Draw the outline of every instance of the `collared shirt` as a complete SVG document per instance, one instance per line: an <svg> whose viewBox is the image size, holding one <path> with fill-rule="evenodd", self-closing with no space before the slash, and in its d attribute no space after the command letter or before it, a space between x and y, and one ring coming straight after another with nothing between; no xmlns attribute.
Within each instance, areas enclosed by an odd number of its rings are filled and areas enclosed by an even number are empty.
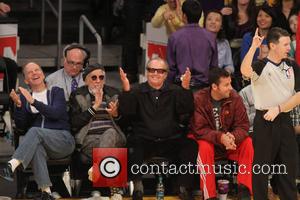
<svg viewBox="0 0 300 200"><path fill-rule="evenodd" d="M168 78L171 82L179 82L181 77L185 72L187 67L189 67L192 74L191 83L192 86L207 84L208 82L208 76L209 68L218 66L218 56L216 39L216 35L202 28L197 24L188 24L177 31L170 36L168 41L167 52L167 60L170 67L170 70Z"/></svg>
<svg viewBox="0 0 300 200"><path fill-rule="evenodd" d="M159 99L160 94L165 90L166 90L166 83L165 81L163 85L160 89L156 89L150 86L148 82L147 81L146 90L145 88L144 92L149 92L152 98L153 102L157 103Z"/></svg>
<svg viewBox="0 0 300 200"><path fill-rule="evenodd" d="M63 68L49 75L46 79L47 86L50 88L54 86L56 86L62 88L64 91L66 101L68 101L71 93L71 89L72 77L67 74L66 73L64 69ZM84 82L82 77L82 73L81 73L75 77L76 81L77 79L78 87L80 87L84 85Z"/></svg>
<svg viewBox="0 0 300 200"><path fill-rule="evenodd" d="M293 61L286 59L282 60L280 63L275 63L270 60L266 59L257 61L252 65L253 69L251 80L251 84L253 95L254 105L257 110L266 110L271 107L279 105L286 101L295 94L293 93L300 91L299 70L297 64Z"/></svg>
<svg viewBox="0 0 300 200"><path fill-rule="evenodd" d="M147 82L135 86L128 92L124 92L120 95L119 102L119 110L121 116L129 120L132 125L133 133L140 137L156 141L159 139L168 139L176 137L183 134L183 133L179 126L181 122L181 116L188 117L194 111L193 96L191 90L187 90L173 84L165 83L165 87L162 87L158 100L153 102L151 95L151 91L154 91L153 97L157 97L155 89L151 89Z"/></svg>
<svg viewBox="0 0 300 200"><path fill-rule="evenodd" d="M226 68L226 70L229 70L232 74L234 71L233 61L232 58L232 54L230 46L228 40L224 39L217 39L218 58L219 69L220 68Z"/></svg>

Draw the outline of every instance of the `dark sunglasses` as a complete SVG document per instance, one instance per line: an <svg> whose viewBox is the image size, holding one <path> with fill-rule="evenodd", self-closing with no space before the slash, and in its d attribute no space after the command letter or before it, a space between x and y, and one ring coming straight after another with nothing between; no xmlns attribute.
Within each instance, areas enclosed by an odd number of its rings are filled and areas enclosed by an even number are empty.
<svg viewBox="0 0 300 200"><path fill-rule="evenodd" d="M94 81L98 80L96 79L99 78L99 80L104 80L105 76L104 75L100 75L98 76L95 75L91 76L91 79Z"/></svg>
<svg viewBox="0 0 300 200"><path fill-rule="evenodd" d="M162 69L150 68L148 66L147 71L150 73L155 73L156 72L158 74L163 74L167 72L167 70L166 69Z"/></svg>

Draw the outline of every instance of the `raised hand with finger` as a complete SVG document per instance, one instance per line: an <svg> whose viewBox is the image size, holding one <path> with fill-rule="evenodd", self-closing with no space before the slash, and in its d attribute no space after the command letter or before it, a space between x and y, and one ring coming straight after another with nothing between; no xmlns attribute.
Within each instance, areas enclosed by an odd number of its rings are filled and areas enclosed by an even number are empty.
<svg viewBox="0 0 300 200"><path fill-rule="evenodd" d="M258 48L260 47L264 39L264 36L261 37L260 35L259 37L258 28L256 28L255 34L253 38L251 47Z"/></svg>

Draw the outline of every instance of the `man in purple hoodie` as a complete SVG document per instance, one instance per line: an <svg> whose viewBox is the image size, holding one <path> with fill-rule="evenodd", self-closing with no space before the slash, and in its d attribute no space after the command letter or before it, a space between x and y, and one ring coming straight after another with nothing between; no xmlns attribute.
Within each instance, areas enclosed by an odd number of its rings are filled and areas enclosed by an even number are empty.
<svg viewBox="0 0 300 200"><path fill-rule="evenodd" d="M169 80L178 84L181 82L181 77L184 73L188 67L192 74L190 85L191 89L200 89L208 86L208 72L211 67L218 66L218 60L216 38L214 34L199 26L198 22L201 16L202 10L202 6L198 1L194 0L187 0L182 4L183 19L187 25L182 28L174 33L169 37L167 49L167 61L169 65L170 69L168 77Z"/></svg>

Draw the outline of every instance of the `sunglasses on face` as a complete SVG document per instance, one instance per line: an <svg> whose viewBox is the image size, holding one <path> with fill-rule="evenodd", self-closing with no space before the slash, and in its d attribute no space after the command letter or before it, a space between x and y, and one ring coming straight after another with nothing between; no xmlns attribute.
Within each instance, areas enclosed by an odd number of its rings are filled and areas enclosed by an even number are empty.
<svg viewBox="0 0 300 200"><path fill-rule="evenodd" d="M95 75L91 76L91 78L94 82L95 80L96 82L97 78L102 81L103 79L104 81L105 76L104 75L100 75L98 76Z"/></svg>
<svg viewBox="0 0 300 200"><path fill-rule="evenodd" d="M156 72L158 74L163 74L167 72L167 70L166 69L162 69L150 68L148 66L147 71L150 73L155 73Z"/></svg>

